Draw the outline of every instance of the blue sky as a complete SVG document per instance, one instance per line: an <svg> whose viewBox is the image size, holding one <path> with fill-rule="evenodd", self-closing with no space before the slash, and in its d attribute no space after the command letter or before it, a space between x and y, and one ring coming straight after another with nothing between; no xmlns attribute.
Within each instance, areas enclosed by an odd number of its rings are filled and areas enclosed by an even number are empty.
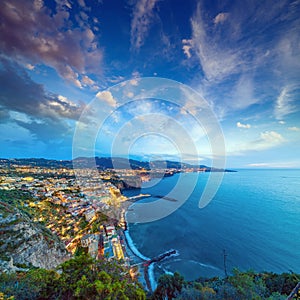
<svg viewBox="0 0 300 300"><path fill-rule="evenodd" d="M97 116L89 116L88 126L98 128L94 151L99 156L112 153L113 143L117 141L113 154L146 157L158 156L166 158L175 158L182 151L177 143L185 143L184 136L187 131L201 162L210 163L209 143L203 129L193 118L193 108L185 104L181 107L155 99L138 99L135 92L141 78L145 77L166 78L182 83L196 91L208 104L223 132L226 149L227 167L237 168L258 167L300 167L300 1L219 1L139 0L119 1L113 0L91 1L83 0L31 1L3 0L0 15L0 128L1 136L0 157L40 157L60 159L71 159L74 132L80 118L97 98L100 114L107 112L110 116L102 127L96 124ZM192 161L191 153L184 153L183 159ZM121 107L125 96L133 101ZM126 134L132 138L128 147L124 138ZM128 128L133 125L137 129L134 134ZM178 131L179 140L171 140ZM122 89L122 93L118 94L115 86ZM130 84L124 84L127 79Z"/></svg>

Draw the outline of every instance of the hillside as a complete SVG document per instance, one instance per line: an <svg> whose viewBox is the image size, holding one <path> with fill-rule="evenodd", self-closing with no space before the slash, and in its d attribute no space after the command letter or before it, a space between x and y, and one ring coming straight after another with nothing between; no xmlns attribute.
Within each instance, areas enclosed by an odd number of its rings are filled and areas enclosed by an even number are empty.
<svg viewBox="0 0 300 300"><path fill-rule="evenodd" d="M40 224L35 222L24 212L19 209L1 201L0 204L0 232L1 236L0 247L0 269L4 271L11 271L16 270L19 268L26 268L31 266L48 269L52 269L69 258L69 255L65 249L64 244L54 235Z"/></svg>

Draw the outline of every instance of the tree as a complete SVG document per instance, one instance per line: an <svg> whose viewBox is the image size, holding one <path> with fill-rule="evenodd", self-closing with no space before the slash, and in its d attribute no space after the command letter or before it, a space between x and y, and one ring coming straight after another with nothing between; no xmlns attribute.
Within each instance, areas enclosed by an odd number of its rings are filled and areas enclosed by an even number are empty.
<svg viewBox="0 0 300 300"><path fill-rule="evenodd" d="M251 271L245 272L241 272L237 269L234 269L233 272L234 275L228 277L228 282L235 287L238 296L242 299L262 299L265 295L267 290L265 285L263 281L260 277L255 275L255 273Z"/></svg>
<svg viewBox="0 0 300 300"><path fill-rule="evenodd" d="M165 274L160 277L158 281L158 285L154 293L154 299L163 299L166 297L170 300L174 298L178 295L179 295L182 289L184 282L184 278L177 272L175 272L174 275Z"/></svg>
<svg viewBox="0 0 300 300"><path fill-rule="evenodd" d="M132 300L145 300L146 296L140 285L131 278L127 269L121 265L117 261L95 260L87 255L80 255L61 264L58 268L57 272L53 270L34 269L28 272L24 272L9 274L0 274L0 289L6 297L13 296L17 299L30 299L34 300L45 299L90 299L109 300L113 299Z"/></svg>

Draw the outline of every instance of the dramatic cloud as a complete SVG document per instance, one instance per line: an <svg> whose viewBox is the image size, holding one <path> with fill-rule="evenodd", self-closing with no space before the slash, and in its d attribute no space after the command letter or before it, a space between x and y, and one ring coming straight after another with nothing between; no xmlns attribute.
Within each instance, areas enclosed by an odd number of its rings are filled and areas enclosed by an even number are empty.
<svg viewBox="0 0 300 300"><path fill-rule="evenodd" d="M37 137L42 137L41 130L46 135L57 131L53 129L61 129L61 134L65 134L69 130L65 130L70 126L67 125L66 120L77 120L84 108L84 104L81 103L77 104L73 102L61 95L47 93L44 89L44 86L36 83L32 81L24 69L15 63L11 63L9 60L1 58L0 63L0 81L2 85L0 92L0 106L2 111L10 112L10 120L15 122L19 125L29 130L33 130ZM14 118L13 112L17 112L23 114L23 118Z"/></svg>
<svg viewBox="0 0 300 300"><path fill-rule="evenodd" d="M81 88L80 76L88 72L99 72L102 54L93 32L86 23L81 27L77 26L72 20L70 15L71 11L71 5L68 1L58 2L56 9L52 11L44 6L43 1L13 1L2 1L0 13L1 24L0 31L0 49L2 53L19 61L23 61L30 66L41 63L45 64L55 69L59 75Z"/></svg>
<svg viewBox="0 0 300 300"><path fill-rule="evenodd" d="M132 49L134 49L138 50L143 45L145 37L146 37L152 21L154 16L154 12L153 12L155 5L158 1L159 0L137 0L137 1L133 10L133 17L131 23L131 45Z"/></svg>
<svg viewBox="0 0 300 300"><path fill-rule="evenodd" d="M236 126L239 128L243 128L247 129L251 128L251 125L249 124L242 124L241 122L237 122Z"/></svg>

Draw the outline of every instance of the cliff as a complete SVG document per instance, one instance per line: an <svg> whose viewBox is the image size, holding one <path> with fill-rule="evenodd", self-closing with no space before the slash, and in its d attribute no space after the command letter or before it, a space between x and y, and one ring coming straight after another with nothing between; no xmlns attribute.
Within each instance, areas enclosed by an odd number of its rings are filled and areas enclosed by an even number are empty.
<svg viewBox="0 0 300 300"><path fill-rule="evenodd" d="M66 250L62 242L46 228L44 228L41 224L33 222L33 220L24 212L3 202L0 202L0 270L5 271L14 271L19 268L23 269L31 266L49 269L55 268L59 264L70 258L70 256Z"/></svg>

